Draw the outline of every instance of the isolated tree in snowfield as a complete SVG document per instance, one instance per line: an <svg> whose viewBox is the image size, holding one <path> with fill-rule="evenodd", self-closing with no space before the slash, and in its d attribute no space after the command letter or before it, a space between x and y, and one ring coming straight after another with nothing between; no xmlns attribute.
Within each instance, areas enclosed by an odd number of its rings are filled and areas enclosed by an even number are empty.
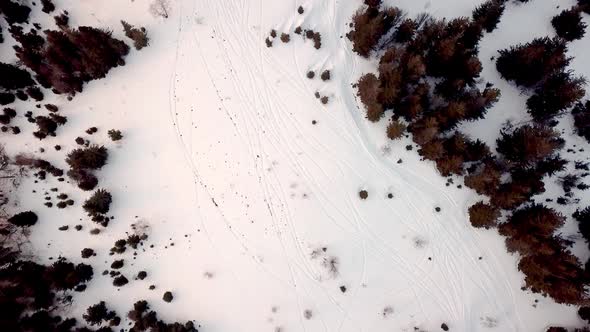
<svg viewBox="0 0 590 332"><path fill-rule="evenodd" d="M582 20L580 13L581 9L577 7L573 7L573 8L562 11L560 14L552 18L551 22L558 36L568 41L580 39L585 35L586 24Z"/></svg>

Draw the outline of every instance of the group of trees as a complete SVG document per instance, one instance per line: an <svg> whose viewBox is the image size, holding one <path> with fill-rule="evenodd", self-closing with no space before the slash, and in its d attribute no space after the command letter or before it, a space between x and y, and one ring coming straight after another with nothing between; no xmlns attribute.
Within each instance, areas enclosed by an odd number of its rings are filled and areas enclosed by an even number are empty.
<svg viewBox="0 0 590 332"><path fill-rule="evenodd" d="M98 179L93 173L93 171L101 168L106 164L108 157L108 150L103 146L92 145L86 148L73 149L67 156L66 161L70 167L70 169L67 173L68 176L77 182L79 188L88 191L94 189L98 183Z"/></svg>
<svg viewBox="0 0 590 332"><path fill-rule="evenodd" d="M400 137L407 126L422 158L434 161L441 175L464 175L466 186L489 198L489 204L482 200L469 208L470 222L476 227L495 227L503 209L508 212L508 220L500 228L509 249L522 255L518 268L525 273L527 286L534 291L550 295L558 302L579 304L586 300L584 289L589 280L586 272L574 255L567 249L570 243L553 234L563 223L563 217L553 210L541 205L530 204L531 198L545 190L542 178L563 170L567 162L558 155L565 142L551 126L551 119L578 102L583 95L585 81L565 69L570 61L566 54L567 49L564 39L538 38L529 43L502 50L495 65L503 77L535 92L526 103L535 122L514 128L505 126L497 140L497 153L493 153L485 143L471 139L455 129L461 122L481 119L499 98L500 92L489 84L482 90L475 85L482 67L476 53L482 33L494 30L505 8L505 1L489 0L475 9L470 19L437 20L423 16L410 20L397 8L380 8L380 1L365 1L366 6L353 17L353 29L348 35L356 52L367 58L372 50L383 49L377 73L363 75L357 84L358 94L365 107L368 120L379 121L391 110L392 118L386 134L393 139ZM590 135L588 105L579 104L576 118L579 133Z"/></svg>
<svg viewBox="0 0 590 332"><path fill-rule="evenodd" d="M124 57L129 53L129 47L123 42L112 37L109 31L84 26L74 29L65 27L61 30L45 30L45 39L34 30L26 33L16 27L11 28L12 34L20 45L15 46L16 55L21 62L35 73L37 81L46 88L51 88L55 93L74 94L82 91L84 83L95 79L104 78L110 69L124 64Z"/></svg>
<svg viewBox="0 0 590 332"><path fill-rule="evenodd" d="M508 49L500 50L500 55L496 63L496 67L503 78L513 81L520 87L532 90L533 94L527 101L527 108L532 117L538 122L550 124L553 118L571 107L585 95L584 87L586 83L585 78L573 76L572 72L566 69L572 59L567 56L567 47L565 39L543 37L545 38L537 38L530 42L513 46Z"/></svg>

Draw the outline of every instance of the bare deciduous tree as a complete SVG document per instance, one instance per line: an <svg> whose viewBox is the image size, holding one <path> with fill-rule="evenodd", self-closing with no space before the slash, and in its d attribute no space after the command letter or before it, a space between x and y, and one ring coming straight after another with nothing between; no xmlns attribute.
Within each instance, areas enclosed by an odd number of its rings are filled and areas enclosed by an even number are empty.
<svg viewBox="0 0 590 332"><path fill-rule="evenodd" d="M156 17L159 17L168 18L171 11L171 5L170 0L153 0L155 1L151 3L149 10L152 15Z"/></svg>

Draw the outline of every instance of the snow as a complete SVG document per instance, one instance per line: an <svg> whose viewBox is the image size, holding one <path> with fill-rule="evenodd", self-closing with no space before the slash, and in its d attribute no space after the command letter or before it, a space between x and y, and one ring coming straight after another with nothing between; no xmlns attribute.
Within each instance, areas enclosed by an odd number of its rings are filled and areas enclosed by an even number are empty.
<svg viewBox="0 0 590 332"><path fill-rule="evenodd" d="M89 138L110 148L109 163L99 172L100 186L113 194L111 213L117 218L99 235L89 235L93 223L85 217L80 204L90 195L51 179L40 186L27 179L20 188L20 204L39 212L42 222L33 228L31 243L41 262L60 255L80 263L80 250L89 246L99 254L92 259L96 276L65 314L80 317L85 308L101 299L118 312L126 312L134 301L145 298L164 320L196 319L205 331L414 331L414 327L435 332L445 322L452 331L542 331L550 325L574 326L580 324L575 307L558 305L548 298L522 290L524 276L516 269L517 257L506 252L502 238L494 231L472 229L467 218L467 207L479 200L471 190L448 187L430 162L421 161L415 150L407 151L408 137L392 143L385 135L386 119L375 125L366 121L352 86L363 73L373 70L374 63L354 55L345 36L350 18L361 1L175 0L170 19L154 19L148 12L148 0L59 1L55 4L71 13L73 24L112 27L116 37L124 39L119 20L146 27L151 39L149 48L129 54L126 65L112 70L106 79L92 82L70 102L59 96L53 101L69 119L67 125L58 129L58 136L39 143L49 152L55 144L62 144L62 152L45 156L59 167L65 168L64 154L76 147L74 140L88 127L97 126L100 131ZM489 114L492 120L485 125L469 124L464 131L491 144L504 120L525 121L524 96L514 87L500 79L489 57L503 47L552 33L548 20L564 1L536 1L528 7L510 4L499 28L482 41L483 76L502 90L502 100ZM149 244L134 257L130 251L122 255L126 263L122 271L131 282L118 290L102 272L115 258L106 253L138 221L149 226ZM399 0L394 3L413 15L426 11L438 17L467 16L479 1L450 1ZM53 187L63 188L78 203L65 210L44 208L41 192ZM297 25L322 33L321 50L292 32ZM292 35L287 45L276 37L270 49L263 43L272 28ZM22 146L17 135L7 139L9 151L36 151L38 145ZM125 137L119 144L109 141L106 131L120 128ZM322 262L337 258L338 273L330 272ZM167 289L175 295L170 305L160 299ZM323 83L318 76L324 70L330 70L332 79ZM140 269L149 273L145 281L132 280ZM315 91L330 98L326 106L314 97ZM572 48L575 53L588 45L586 37ZM360 189L368 190L368 200L357 197ZM56 229L65 223L71 226L67 233ZM305 76L310 69L317 73L312 81ZM84 231L74 232L73 225L84 224ZM305 310L311 310L311 319L304 318ZM299 4L306 12L297 14ZM572 65L583 66L580 59Z"/></svg>

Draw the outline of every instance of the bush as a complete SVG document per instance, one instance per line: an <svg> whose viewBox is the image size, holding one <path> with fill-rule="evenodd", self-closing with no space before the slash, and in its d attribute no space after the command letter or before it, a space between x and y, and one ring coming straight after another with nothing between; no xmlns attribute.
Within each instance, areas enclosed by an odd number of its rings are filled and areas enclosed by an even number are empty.
<svg viewBox="0 0 590 332"><path fill-rule="evenodd" d="M124 276L123 275L119 275L113 279L113 285L117 287L121 287L127 284L128 283L128 279Z"/></svg>
<svg viewBox="0 0 590 332"><path fill-rule="evenodd" d="M502 77L508 80L512 80L518 85L529 87L533 86L547 77L554 73L562 71L569 64L570 60L566 55L567 50L565 41L558 38L552 39L546 37L535 39L529 43L513 46L509 49L499 51L500 55L497 60L496 67Z"/></svg>
<svg viewBox="0 0 590 332"><path fill-rule="evenodd" d="M13 65L8 64L4 63L0 63L0 89L11 91L15 91L21 89L33 86L34 82L30 75L27 71Z"/></svg>
<svg viewBox="0 0 590 332"><path fill-rule="evenodd" d="M359 192L359 197L364 200L368 198L368 192L366 190L362 190L360 191Z"/></svg>
<svg viewBox="0 0 590 332"><path fill-rule="evenodd" d="M330 76L330 71L328 70L326 70L322 72L321 76L320 76L323 81L331 80L330 79L331 75Z"/></svg>
<svg viewBox="0 0 590 332"><path fill-rule="evenodd" d="M170 302L173 300L173 296L171 292L169 291L168 291L164 293L163 298L164 301L169 303Z"/></svg>
<svg viewBox="0 0 590 332"><path fill-rule="evenodd" d="M95 215L105 214L109 211L110 205L112 201L112 197L110 193L103 189L98 189L89 199L84 202L83 207L86 212L91 216L97 216Z"/></svg>
<svg viewBox="0 0 590 332"><path fill-rule="evenodd" d="M475 8L472 14L473 21L480 25L489 33L493 31L496 27L499 22L502 15L505 9L504 2L499 0L488 0L479 6Z"/></svg>
<svg viewBox="0 0 590 332"><path fill-rule="evenodd" d="M85 314L83 314L83 318L91 325L100 325L103 321L107 321L115 317L116 315L114 311L109 311L106 306L104 301L99 302L99 303L92 306L88 307Z"/></svg>
<svg viewBox="0 0 590 332"><path fill-rule="evenodd" d="M66 161L72 169L99 169L105 165L108 157L108 153L106 147L94 145L84 149L76 149L70 152L67 156Z"/></svg>
<svg viewBox="0 0 590 332"><path fill-rule="evenodd" d="M362 102L366 108L366 116L369 120L374 122L379 121L385 111L378 101L378 97L381 91L379 79L373 74L366 74L361 77L358 83L358 94Z"/></svg>
<svg viewBox="0 0 590 332"><path fill-rule="evenodd" d="M15 23L25 23L28 21L31 10L29 7L14 2L10 0L4 0L0 2L0 11L3 15L9 25L13 25Z"/></svg>
<svg viewBox="0 0 590 332"><path fill-rule="evenodd" d="M578 222L578 227L580 232L590 247L590 206L589 206L584 209L580 210L576 210L574 214L572 215L574 219Z"/></svg>
<svg viewBox="0 0 590 332"><path fill-rule="evenodd" d="M39 130L33 133L37 138L42 139L48 136L55 136L55 132L57 129L58 123L51 118L43 116L38 116L35 118L35 122Z"/></svg>
<svg viewBox="0 0 590 332"><path fill-rule="evenodd" d="M145 47L149 45L149 39L146 31L143 27L139 29L131 25L124 21L120 21L124 29L125 35L129 38L134 41L134 46L138 51Z"/></svg>
<svg viewBox="0 0 590 332"><path fill-rule="evenodd" d="M586 24L582 20L580 13L580 9L575 7L563 11L558 15L552 18L551 23L555 30L557 35L562 38L568 41L572 41L577 39L581 39L585 35Z"/></svg>
<svg viewBox="0 0 590 332"><path fill-rule="evenodd" d="M387 130L387 137L393 140L400 138L403 134L406 128L406 126L399 121L398 120L394 120L388 125Z"/></svg>
<svg viewBox="0 0 590 332"><path fill-rule="evenodd" d="M24 211L26 212L21 212L14 215L7 220L10 223L16 226L22 227L26 227L35 225L37 223L38 219L37 215L34 212L30 211Z"/></svg>
<svg viewBox="0 0 590 332"><path fill-rule="evenodd" d="M586 104L579 103L573 108L572 112L574 119L574 126L578 135L585 138L590 143L590 99L584 103Z"/></svg>
<svg viewBox="0 0 590 332"><path fill-rule="evenodd" d="M498 209L481 201L471 206L468 211L469 213L469 218L472 225L477 228L485 228L487 229L495 226L500 215L500 213Z"/></svg>
<svg viewBox="0 0 590 332"><path fill-rule="evenodd" d="M117 141L122 139L123 137L123 136L120 130L116 130L112 129L108 131L108 134L112 141Z"/></svg>
<svg viewBox="0 0 590 332"><path fill-rule="evenodd" d="M70 169L67 173L68 176L77 182L79 188L83 190L88 191L93 190L98 184L98 180L96 176L90 172L84 169Z"/></svg>
<svg viewBox="0 0 590 332"><path fill-rule="evenodd" d="M590 322L590 307L586 306L585 306L578 308L578 314L581 319L587 321L589 324Z"/></svg>
<svg viewBox="0 0 590 332"><path fill-rule="evenodd" d="M52 1L53 0L41 0L42 8L42 10L43 12L48 14L54 11L55 10L55 6Z"/></svg>
<svg viewBox="0 0 590 332"><path fill-rule="evenodd" d="M542 160L554 154L557 150L562 148L564 144L564 140L559 137L559 133L549 128L537 125L533 126L529 125L525 125L510 132L506 130L502 130L500 134L501 136L497 141L497 151L503 155L508 161L520 164L528 165Z"/></svg>

